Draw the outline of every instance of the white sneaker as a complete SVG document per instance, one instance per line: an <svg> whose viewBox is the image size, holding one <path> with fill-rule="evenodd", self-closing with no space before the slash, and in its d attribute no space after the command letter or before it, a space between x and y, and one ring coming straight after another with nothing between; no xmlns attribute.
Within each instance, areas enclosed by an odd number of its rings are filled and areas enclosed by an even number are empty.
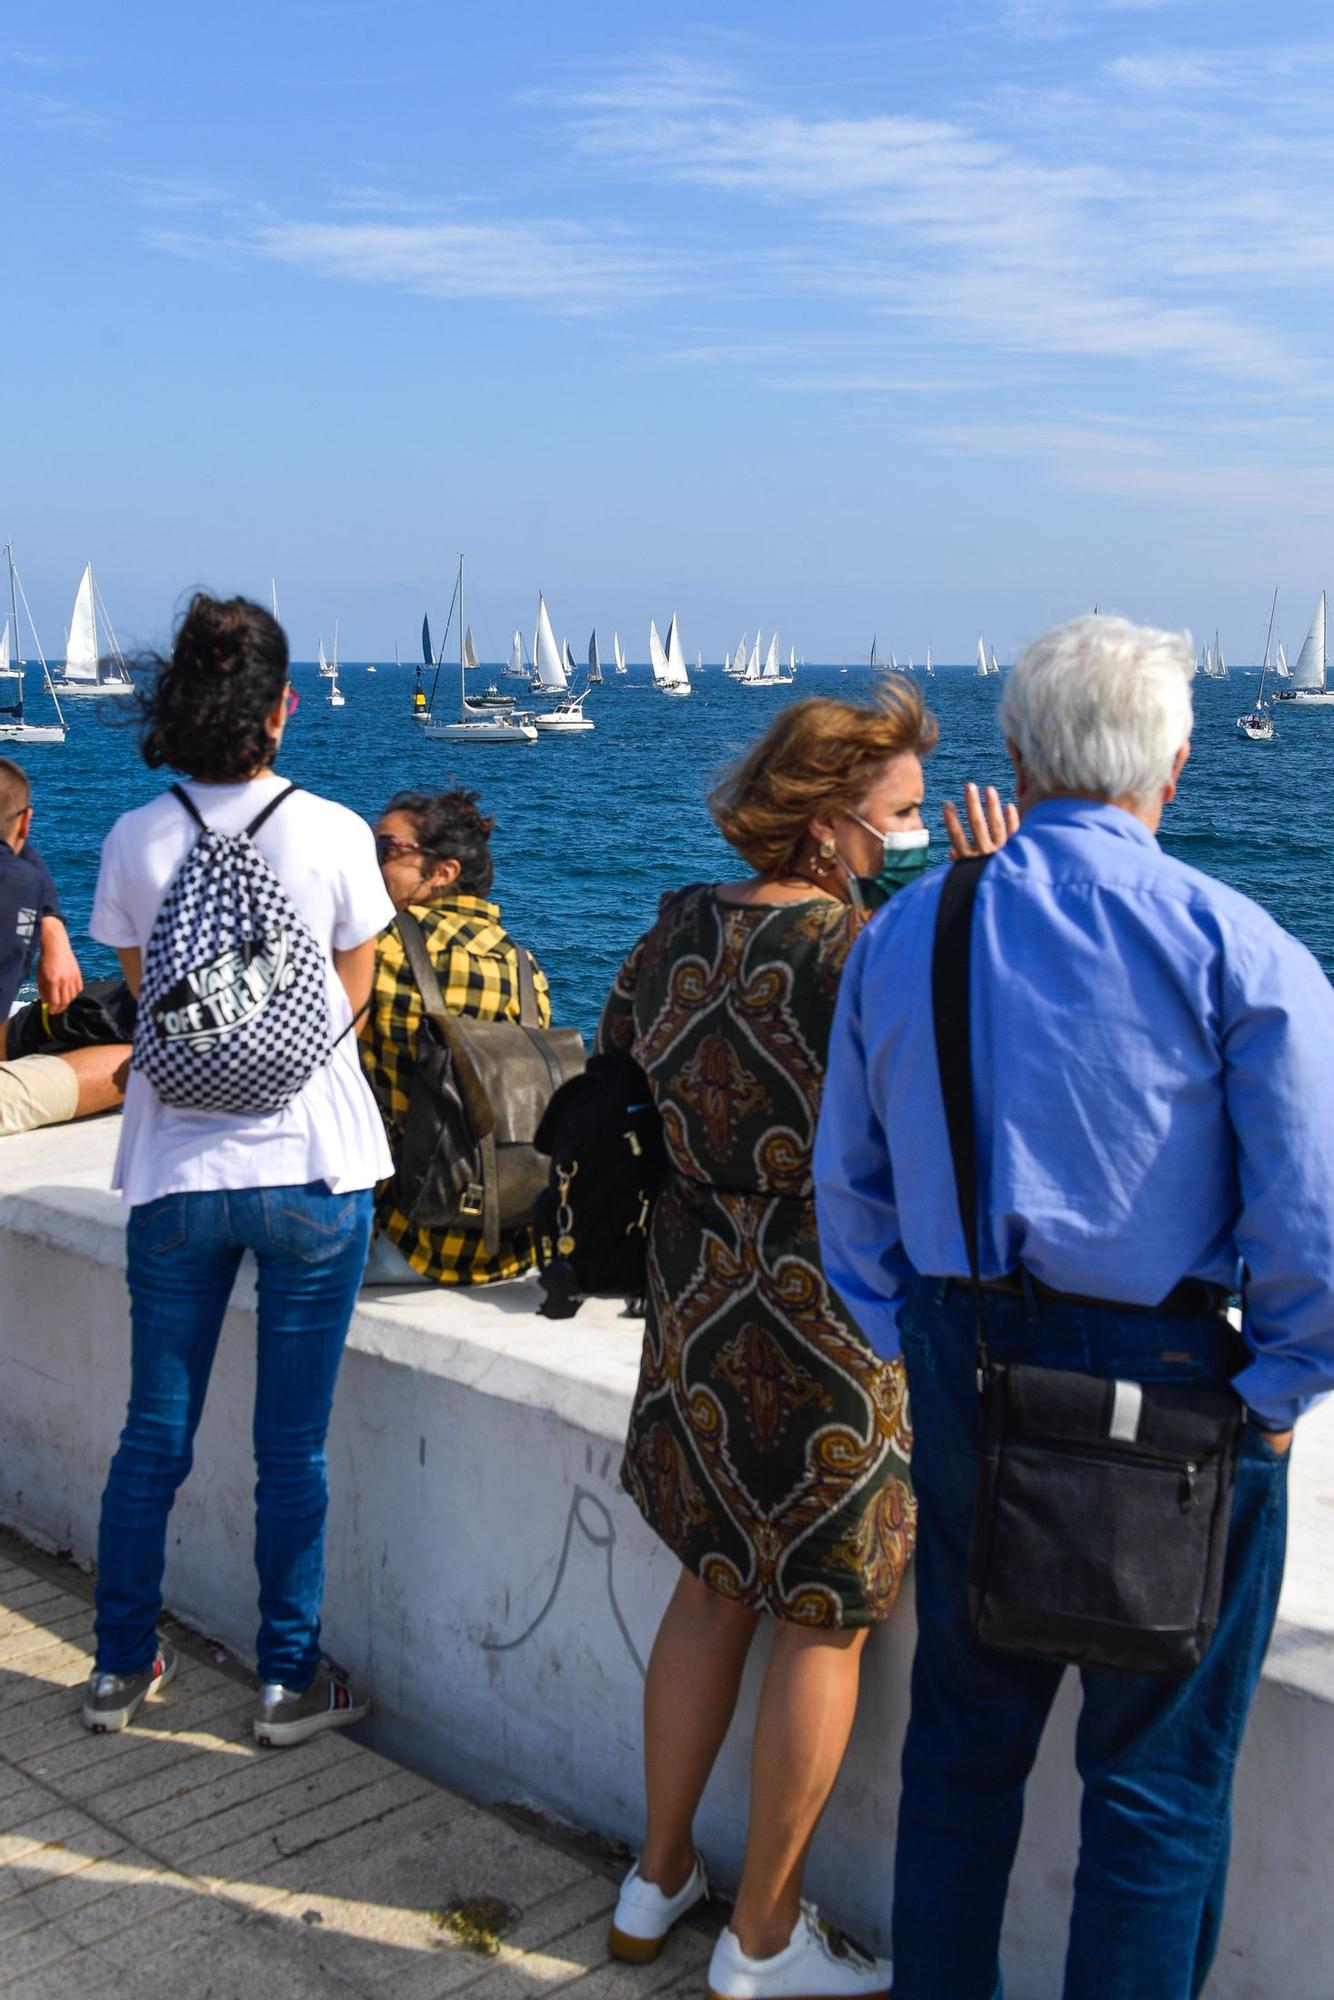
<svg viewBox="0 0 1334 2000"><path fill-rule="evenodd" d="M820 1919L814 1904L804 1902L787 1947L767 1959L747 1956L730 1926L723 1929L711 1959L707 1980L709 2000L877 2000L888 1994L892 1978L891 1962L873 1958Z"/></svg>
<svg viewBox="0 0 1334 2000"><path fill-rule="evenodd" d="M708 1885L703 1863L697 1854L693 1869L682 1889L671 1898L640 1877L637 1862L624 1880L609 1931L608 1946L613 1957L635 1964L649 1963L658 1956L672 1927L693 1907L708 1896Z"/></svg>

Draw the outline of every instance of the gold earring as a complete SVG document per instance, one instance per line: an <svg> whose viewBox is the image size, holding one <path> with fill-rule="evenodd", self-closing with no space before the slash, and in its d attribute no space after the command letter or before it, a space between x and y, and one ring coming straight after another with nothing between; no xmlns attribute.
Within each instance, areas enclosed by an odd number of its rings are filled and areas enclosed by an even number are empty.
<svg viewBox="0 0 1334 2000"><path fill-rule="evenodd" d="M819 851L822 858L826 860L832 860L837 852L836 842L831 837L826 837L820 842Z"/></svg>

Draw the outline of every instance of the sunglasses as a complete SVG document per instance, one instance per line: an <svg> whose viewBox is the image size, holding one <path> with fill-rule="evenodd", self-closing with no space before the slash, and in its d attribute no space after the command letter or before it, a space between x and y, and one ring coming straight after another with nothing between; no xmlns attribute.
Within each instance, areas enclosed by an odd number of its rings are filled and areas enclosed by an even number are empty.
<svg viewBox="0 0 1334 2000"><path fill-rule="evenodd" d="M289 686L287 691L286 700L285 715L289 719L295 714L299 705L299 695L296 689Z"/></svg>
<svg viewBox="0 0 1334 2000"><path fill-rule="evenodd" d="M418 843L403 840L395 836L377 833L374 837L377 859L382 864L387 861L408 854L430 855L432 851L424 848Z"/></svg>

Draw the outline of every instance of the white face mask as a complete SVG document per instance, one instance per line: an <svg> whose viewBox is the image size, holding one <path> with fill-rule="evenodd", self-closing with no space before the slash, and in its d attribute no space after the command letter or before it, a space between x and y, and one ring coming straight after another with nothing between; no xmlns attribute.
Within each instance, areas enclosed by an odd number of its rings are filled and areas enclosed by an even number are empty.
<svg viewBox="0 0 1334 2000"><path fill-rule="evenodd" d="M929 829L924 827L883 831L872 826L857 813L847 810L847 816L881 842L885 856L927 847L930 839Z"/></svg>

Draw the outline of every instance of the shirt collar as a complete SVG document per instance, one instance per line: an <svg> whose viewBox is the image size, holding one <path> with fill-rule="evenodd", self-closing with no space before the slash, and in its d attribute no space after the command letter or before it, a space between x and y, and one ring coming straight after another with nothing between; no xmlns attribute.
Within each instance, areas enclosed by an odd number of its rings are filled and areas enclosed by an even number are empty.
<svg viewBox="0 0 1334 2000"><path fill-rule="evenodd" d="M427 902L410 905L411 909L431 914L446 911L472 916L480 916L498 924L500 920L500 910L498 905L484 898L469 894L453 893L434 898Z"/></svg>
<svg viewBox="0 0 1334 2000"><path fill-rule="evenodd" d="M1124 808L1107 801L1078 797L1056 797L1043 800L1025 813L1020 830L1021 834L1051 827L1067 827L1078 830L1092 830L1127 839L1146 847L1158 847L1156 837L1138 818Z"/></svg>

